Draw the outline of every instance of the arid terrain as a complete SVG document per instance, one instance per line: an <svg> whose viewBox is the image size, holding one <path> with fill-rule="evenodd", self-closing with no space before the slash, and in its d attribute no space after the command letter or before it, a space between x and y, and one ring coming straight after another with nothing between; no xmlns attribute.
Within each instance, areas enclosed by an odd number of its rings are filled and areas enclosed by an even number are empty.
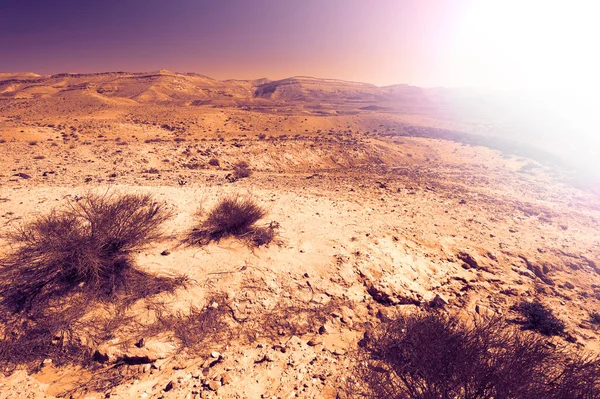
<svg viewBox="0 0 600 399"><path fill-rule="evenodd" d="M600 353L600 328L589 316L600 309L600 198L591 191L572 184L572 174L554 154L516 139L515 133L483 111L466 117L464 108L453 113L447 96L435 90L401 85L382 88L366 84L314 78L293 78L276 81L219 81L200 75L160 71L152 73L112 73L77 75L0 74L0 255L7 256L15 249L6 234L19 226L90 194L151 194L157 201L165 201L173 216L165 223L166 238L152 242L134 255L138 268L157 276L185 275L188 282L172 291L145 297L123 307L101 304L92 307L54 345L66 345L64 340L77 340L90 358L83 362L53 359L42 350L31 362L0 370L0 398L86 397L91 398L342 398L355 365L354 355L365 332L393 317L435 308L470 321L495 315L517 322L519 317L513 306L523 300L540 300L566 325L564 335L546 338L551 342L594 353ZM277 226L277 236L270 244L253 247L234 237L200 246L184 245L184 238L195 226L199 209L207 210L227 195L249 195L269 213L258 224ZM220 322L194 331L193 344L183 339L176 321L206 309L220 314ZM232 177L234 164L245 161L253 173L244 179ZM164 317L176 320L162 329L147 328ZM11 336L2 325L3 340Z"/></svg>

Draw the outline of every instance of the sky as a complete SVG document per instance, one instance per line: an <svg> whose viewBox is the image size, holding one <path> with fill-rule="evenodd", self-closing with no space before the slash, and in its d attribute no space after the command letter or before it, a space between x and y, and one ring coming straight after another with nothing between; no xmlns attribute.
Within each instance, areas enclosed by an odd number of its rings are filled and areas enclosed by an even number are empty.
<svg viewBox="0 0 600 399"><path fill-rule="evenodd" d="M43 74L118 71L147 71L166 69L178 72L195 72L219 79L253 79L265 77L275 79L293 76L310 76L342 79L384 85L404 83L428 87L540 88L597 86L599 65L595 41L600 35L595 19L600 9L590 0L323 0L118 0L56 1L0 0L0 72L32 72Z"/></svg>

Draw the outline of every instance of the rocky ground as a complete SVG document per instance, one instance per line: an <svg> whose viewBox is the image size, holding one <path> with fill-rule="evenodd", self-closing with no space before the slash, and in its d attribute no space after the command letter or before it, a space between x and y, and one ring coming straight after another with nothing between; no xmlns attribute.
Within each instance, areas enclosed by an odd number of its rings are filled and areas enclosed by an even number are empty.
<svg viewBox="0 0 600 399"><path fill-rule="evenodd" d="M552 339L593 352L600 351L600 330L589 321L589 313L600 308L600 199L591 193L571 186L564 171L515 155L455 141L393 134L392 128L378 127L376 116L276 116L254 112L229 112L211 108L194 120L197 125L180 116L181 130L161 114L110 113L70 119L29 120L6 116L0 123L0 225L3 232L89 193L149 193L167 202L175 215L165 227L169 237L136 254L141 269L160 275L185 274L190 281L173 293L144 299L119 314L124 317L105 340L84 342L95 356L89 365L58 365L49 357L36 367L7 372L0 380L0 398L69 396L73 397L150 398L211 397L234 398L337 398L351 383L357 343L368 330L387 318L433 307L471 319L499 315L516 320L512 305L524 299L540 299L568 326L566 336ZM203 247L181 246L182 237L195 225L194 213L233 193L249 194L269 211L262 223L278 222L278 239L266 247L250 248L239 240L229 239ZM146 328L158 319L158 311L184 318L195 310L219 313L221 322L207 325L197 333L189 324L182 324L197 336L193 344L186 344L174 327L157 331ZM247 178L231 182L232 164L247 160L254 174ZM107 310L99 307L86 316L97 328L110 326ZM2 254L12 251L6 239L2 239ZM380 123L398 118L382 115ZM78 331L80 339L91 331ZM433 122L417 119L423 126Z"/></svg>

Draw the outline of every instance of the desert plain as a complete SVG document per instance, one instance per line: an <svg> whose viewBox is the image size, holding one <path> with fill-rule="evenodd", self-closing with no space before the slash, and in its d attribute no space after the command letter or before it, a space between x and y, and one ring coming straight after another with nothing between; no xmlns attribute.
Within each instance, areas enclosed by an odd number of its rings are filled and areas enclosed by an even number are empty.
<svg viewBox="0 0 600 399"><path fill-rule="evenodd" d="M173 216L164 225L165 236L134 254L137 267L155 276L185 275L187 282L181 287L137 300L126 307L103 304L92 308L52 345L64 345L63 339L79 341L91 359L84 364L56 359L41 349L31 362L0 370L0 398L86 397L91 398L337 398L352 381L355 353L365 332L391 318L432 308L471 320L495 316L517 321L516 302L537 299L565 323L565 335L547 340L594 353L600 352L600 328L589 319L600 307L600 200L594 191L573 183L571 172L550 154L519 142L517 137L496 135L495 119L452 114L443 95L410 86L378 87L360 83L302 77L273 81L220 81L196 74L182 74L162 70L148 73L63 74L50 76L0 73L0 256L6 256L14 249L4 233L88 195L148 194L166 203ZM276 238L266 245L252 246L234 237L200 246L183 245L182 240L197 223L197 214L229 195L249 196L268 212L258 224L277 226ZM183 320L196 310L218 311L221 321L200 331L189 346L173 326L155 332L147 328L162 314ZM238 162L247 162L251 176L235 179L232 170Z"/></svg>

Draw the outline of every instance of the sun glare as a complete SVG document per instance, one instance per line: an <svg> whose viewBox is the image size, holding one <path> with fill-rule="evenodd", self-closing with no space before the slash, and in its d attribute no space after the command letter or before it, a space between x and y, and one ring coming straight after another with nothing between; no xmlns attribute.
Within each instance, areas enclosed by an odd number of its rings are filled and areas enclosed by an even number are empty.
<svg viewBox="0 0 600 399"><path fill-rule="evenodd" d="M472 1L459 21L455 41L454 67L463 80L473 86L534 89L545 88L575 88L598 86L598 76L599 57L593 42L600 34L600 26L593 20L600 10L600 5L590 1L561 2L555 1L524 1L509 0L505 1Z"/></svg>
<svg viewBox="0 0 600 399"><path fill-rule="evenodd" d="M600 6L591 1L578 1L570 2L527 0L528 1L507 0L503 1L471 1L456 22L455 34L449 38L450 70L455 80L466 86L484 87L503 90L517 90L523 94L519 98L523 104L542 110L544 115L560 122L561 139L576 147L569 158L581 158L583 153L600 155L600 140L597 134L600 118L597 108L598 103L600 56L596 50L594 41L600 36L600 25L595 22Z"/></svg>

